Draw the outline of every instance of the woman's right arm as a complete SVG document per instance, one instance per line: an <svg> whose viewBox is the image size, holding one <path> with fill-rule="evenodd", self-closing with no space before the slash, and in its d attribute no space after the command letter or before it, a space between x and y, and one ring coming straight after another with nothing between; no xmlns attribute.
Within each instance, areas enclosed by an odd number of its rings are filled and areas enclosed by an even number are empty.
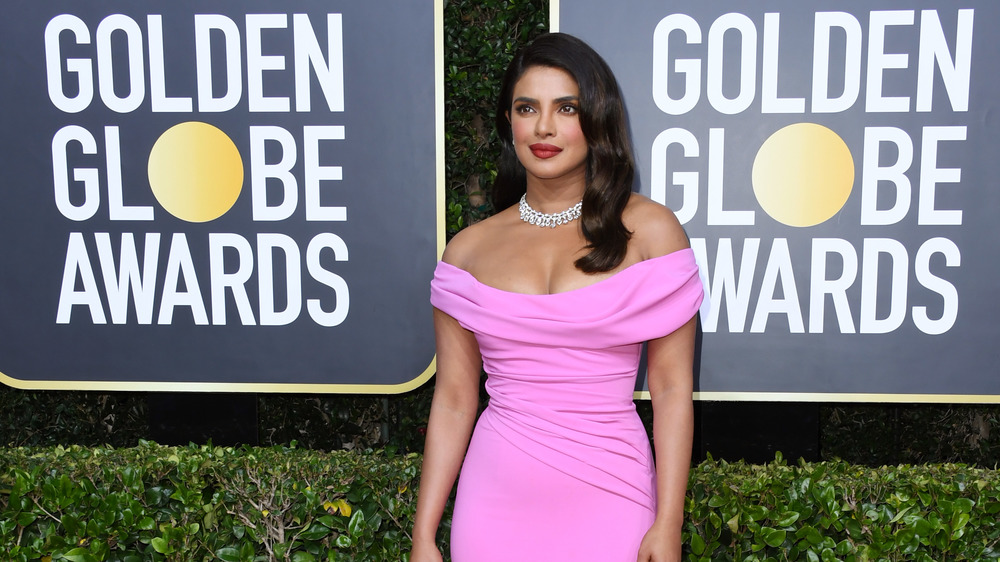
<svg viewBox="0 0 1000 562"><path fill-rule="evenodd" d="M482 360L478 344L473 334L464 328L452 316L434 308L434 325L436 341L437 369L434 392L426 434L425 446L415 520L412 537L413 543L410 562L440 561L442 557L436 546L436 533L447 501L462 463L477 414L479 399L479 384Z"/></svg>

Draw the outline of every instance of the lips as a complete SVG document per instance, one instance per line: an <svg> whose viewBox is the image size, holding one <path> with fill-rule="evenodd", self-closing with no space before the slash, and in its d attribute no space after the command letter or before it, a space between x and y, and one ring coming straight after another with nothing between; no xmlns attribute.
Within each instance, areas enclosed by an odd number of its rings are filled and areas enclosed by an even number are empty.
<svg viewBox="0 0 1000 562"><path fill-rule="evenodd" d="M537 143L529 146L529 148L535 157L543 159L547 159L555 156L562 152L562 148L553 145L542 143Z"/></svg>

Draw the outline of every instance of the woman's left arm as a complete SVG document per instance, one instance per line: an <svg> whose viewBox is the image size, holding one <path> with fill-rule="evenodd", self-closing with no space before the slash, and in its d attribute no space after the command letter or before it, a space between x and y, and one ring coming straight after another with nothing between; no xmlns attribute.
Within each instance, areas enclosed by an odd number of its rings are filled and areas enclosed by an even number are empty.
<svg viewBox="0 0 1000 562"><path fill-rule="evenodd" d="M672 333L648 343L648 386L654 415L653 428L656 467L657 511L654 523L642 540L638 557L639 562L672 562L681 560L681 532L683 524L685 498L691 457L693 434L693 365L696 329L696 317Z"/></svg>
<svg viewBox="0 0 1000 562"><path fill-rule="evenodd" d="M638 558L639 562L676 562L681 560L681 536L684 514L684 504L691 458L693 434L693 368L696 328L696 316L673 332L647 343L647 380L653 412L653 437L656 459L657 511L654 522L642 540ZM634 194L626 213L628 219L626 224L633 233L630 247L638 251L643 259L649 259L689 247L687 236L673 213L666 207Z"/></svg>

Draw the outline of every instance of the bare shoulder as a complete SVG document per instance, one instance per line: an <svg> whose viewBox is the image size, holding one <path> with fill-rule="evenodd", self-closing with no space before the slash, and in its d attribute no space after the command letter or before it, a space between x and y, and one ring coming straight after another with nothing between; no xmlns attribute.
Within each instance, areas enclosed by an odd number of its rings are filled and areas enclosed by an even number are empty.
<svg viewBox="0 0 1000 562"><path fill-rule="evenodd" d="M642 259L647 259L664 255L689 247L689 243L686 233L673 212L665 206L639 194L633 194L623 214L624 225L633 233L630 243L638 251Z"/></svg>
<svg viewBox="0 0 1000 562"><path fill-rule="evenodd" d="M495 232L505 219L503 212L466 227L455 234L446 247L441 260L462 269L467 269L471 260L483 253L489 240L495 239Z"/></svg>
<svg viewBox="0 0 1000 562"><path fill-rule="evenodd" d="M458 232L448 243L442 256L442 261L463 269L470 256L475 255L479 241L485 237L478 231L482 230L482 222L469 226Z"/></svg>

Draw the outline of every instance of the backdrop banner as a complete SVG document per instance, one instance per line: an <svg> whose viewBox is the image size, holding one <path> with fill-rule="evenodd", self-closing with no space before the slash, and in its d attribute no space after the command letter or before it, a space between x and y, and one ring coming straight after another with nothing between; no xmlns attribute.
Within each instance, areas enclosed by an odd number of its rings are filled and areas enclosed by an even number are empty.
<svg viewBox="0 0 1000 562"><path fill-rule="evenodd" d="M552 28L582 37L608 60L624 89L639 166L638 190L673 209L691 238L707 294L700 316L703 336L696 396L703 399L778 400L1000 402L1000 300L994 296L1000 275L998 211L1000 207L1000 136L996 120L1000 90L1000 36L991 29L1000 21L1000 5L993 0L879 2L782 0L755 2L716 0L691 3L624 0L612 6L596 0L561 0L552 3Z"/></svg>
<svg viewBox="0 0 1000 562"><path fill-rule="evenodd" d="M442 2L302 0L184 0L154 3L117 0L67 1L42 0L6 4L0 26L0 165L5 174L0 199L0 381L19 388L146 390L328 392L399 392L418 386L433 373L434 353L428 285L444 240L439 201L443 192Z"/></svg>

